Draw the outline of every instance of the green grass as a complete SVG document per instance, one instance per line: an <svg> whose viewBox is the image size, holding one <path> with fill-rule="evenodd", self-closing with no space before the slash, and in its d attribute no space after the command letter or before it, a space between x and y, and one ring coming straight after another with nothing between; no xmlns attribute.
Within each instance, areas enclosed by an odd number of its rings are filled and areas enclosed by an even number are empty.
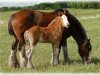
<svg viewBox="0 0 100 75"><path fill-rule="evenodd" d="M82 24L85 29L88 36L91 40L92 48L91 59L92 57L92 63L87 65L82 64L81 59L78 53L77 48L78 50L77 45L72 37L68 38L68 51L70 59L71 59L72 63L71 65L67 65L63 66L64 65L60 64L54 67L50 65L51 55L51 44L39 43L38 44L36 47L36 48L33 52L33 56L32 61L34 64L35 65L33 69L21 68L11 68L7 66L8 58L10 54L12 39L14 39L8 34L7 27L9 16L15 12L17 11L10 11L4 12L0 12L0 72L7 73L21 73L19 72L24 73L22 72L27 73L31 73L29 72L34 73L35 71L35 73L39 72L38 73L44 72L57 73L83 73L98 72L96 73L100 72L100 45L99 47L100 43L100 17L98 18L81 19L80 18L84 16L94 16L98 14L99 16L100 14L100 9L87 9L89 10L85 9L68 9L71 13L77 17ZM60 56L60 61L62 62L63 59L62 50ZM17 54L18 56L18 53Z"/></svg>

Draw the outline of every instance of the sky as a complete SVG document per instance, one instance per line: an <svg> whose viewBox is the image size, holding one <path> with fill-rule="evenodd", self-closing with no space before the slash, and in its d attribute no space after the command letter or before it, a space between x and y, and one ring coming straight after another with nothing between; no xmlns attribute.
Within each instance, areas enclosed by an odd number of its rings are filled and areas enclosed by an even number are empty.
<svg viewBox="0 0 100 75"><path fill-rule="evenodd" d="M0 0L0 7L9 6L25 6L32 5L37 3L46 2L50 2L63 1L100 1L100 0Z"/></svg>

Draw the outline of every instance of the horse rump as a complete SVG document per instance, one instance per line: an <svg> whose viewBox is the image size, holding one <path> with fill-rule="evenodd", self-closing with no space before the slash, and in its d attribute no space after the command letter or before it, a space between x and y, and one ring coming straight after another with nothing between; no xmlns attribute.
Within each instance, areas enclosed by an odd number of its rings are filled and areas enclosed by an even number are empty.
<svg viewBox="0 0 100 75"><path fill-rule="evenodd" d="M12 21L15 15L16 14L12 14L9 19L8 24L8 31L9 35L14 35L14 32L12 26Z"/></svg>

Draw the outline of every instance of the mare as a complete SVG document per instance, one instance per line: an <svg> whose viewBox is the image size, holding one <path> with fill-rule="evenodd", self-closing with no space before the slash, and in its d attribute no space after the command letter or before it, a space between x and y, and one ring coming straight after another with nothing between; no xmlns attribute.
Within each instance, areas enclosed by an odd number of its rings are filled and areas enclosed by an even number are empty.
<svg viewBox="0 0 100 75"><path fill-rule="evenodd" d="M77 43L78 47L78 51L84 63L88 63L89 59L89 54L91 50L90 38L89 40L84 29L79 21L71 14L70 14L68 10L58 9L57 9L51 12L44 12L33 10L22 10L18 12L17 12L14 14L12 14L9 20L8 29L9 34L12 35L13 35L14 39L12 44L11 53L9 58L8 65L12 67L16 67L19 66L19 65L16 55L17 49L19 50L19 54L21 59L20 61L20 67L24 67L26 64L26 58L24 48L25 44L24 37L24 32L33 26L38 25L41 27L46 27L56 16L61 15L61 13L65 14L68 18L68 20L70 24L70 25L69 29L64 28L64 30L62 36L62 37L59 48L61 48L61 46L62 46L64 58L64 64L68 63L69 61L69 59L67 49L67 44L66 39L71 36L74 38Z"/></svg>
<svg viewBox="0 0 100 75"><path fill-rule="evenodd" d="M43 27L35 26L32 27L26 31L25 30L24 36L25 42L26 40L26 46L28 42L29 48L26 52L26 56L28 61L27 62L27 66L26 64L27 68L31 68L33 66L31 61L32 51L32 49L33 51L35 47L38 42L49 43L53 44L52 45L52 49L53 47L52 52L52 59L51 64L54 65L58 64L59 62L59 57L58 59L59 55L59 51L60 53L59 48L60 42L62 37L62 33L64 29L64 27L68 28L69 27L69 23L66 16L64 15L63 14L60 18L60 16L55 17L55 18L47 27Z"/></svg>

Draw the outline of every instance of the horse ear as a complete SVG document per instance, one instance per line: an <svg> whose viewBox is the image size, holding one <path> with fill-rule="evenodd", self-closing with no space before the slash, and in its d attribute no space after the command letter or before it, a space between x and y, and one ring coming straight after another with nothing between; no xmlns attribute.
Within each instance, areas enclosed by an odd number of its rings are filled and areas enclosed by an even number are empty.
<svg viewBox="0 0 100 75"><path fill-rule="evenodd" d="M88 40L90 43L90 38Z"/></svg>
<svg viewBox="0 0 100 75"><path fill-rule="evenodd" d="M85 39L84 45L85 45L90 42L90 39Z"/></svg>
<svg viewBox="0 0 100 75"><path fill-rule="evenodd" d="M61 12L58 12L58 16L61 16Z"/></svg>
<svg viewBox="0 0 100 75"><path fill-rule="evenodd" d="M69 11L65 9L64 12L65 15L69 13Z"/></svg>

